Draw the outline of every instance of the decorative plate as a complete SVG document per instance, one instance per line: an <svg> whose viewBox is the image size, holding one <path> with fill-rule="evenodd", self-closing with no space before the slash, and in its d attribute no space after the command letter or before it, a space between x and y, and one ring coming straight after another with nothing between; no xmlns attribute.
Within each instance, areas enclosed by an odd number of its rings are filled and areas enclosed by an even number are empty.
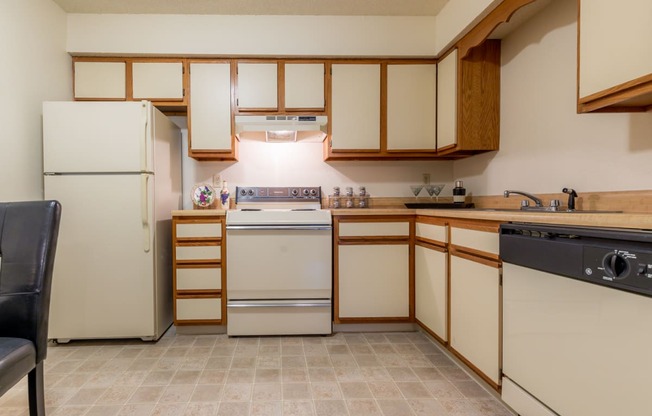
<svg viewBox="0 0 652 416"><path fill-rule="evenodd" d="M196 185L192 190L191 194L191 198L193 202L197 207L201 207L203 208L208 207L214 202L215 198L215 190L210 185L204 184Z"/></svg>

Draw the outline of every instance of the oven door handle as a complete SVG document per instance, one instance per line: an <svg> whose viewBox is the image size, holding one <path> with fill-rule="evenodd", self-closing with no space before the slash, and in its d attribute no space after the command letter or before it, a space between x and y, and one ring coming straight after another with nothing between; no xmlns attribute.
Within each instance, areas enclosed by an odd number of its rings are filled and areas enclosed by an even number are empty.
<svg viewBox="0 0 652 416"><path fill-rule="evenodd" d="M332 230L332 225L227 225L226 228L228 230L251 231L265 231L286 230L309 231L317 230L318 231L328 231Z"/></svg>
<svg viewBox="0 0 652 416"><path fill-rule="evenodd" d="M331 307L331 300L325 300L323 301L227 301L227 308L263 308L270 307L274 308L279 307Z"/></svg>

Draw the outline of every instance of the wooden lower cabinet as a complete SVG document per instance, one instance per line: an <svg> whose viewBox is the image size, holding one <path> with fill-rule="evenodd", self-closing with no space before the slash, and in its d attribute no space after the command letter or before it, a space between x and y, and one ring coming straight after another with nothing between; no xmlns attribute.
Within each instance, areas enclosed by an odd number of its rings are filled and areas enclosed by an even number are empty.
<svg viewBox="0 0 652 416"><path fill-rule="evenodd" d="M414 220L412 216L363 216L359 217L345 216L341 217L335 216L334 251L334 323L412 322L414 318L414 295L413 238Z"/></svg>
<svg viewBox="0 0 652 416"><path fill-rule="evenodd" d="M194 215L173 216L173 271L174 299L174 325L211 325L222 324L226 323L225 286L225 266L224 262L226 245L224 239L225 233L224 216L207 216L198 214Z"/></svg>
<svg viewBox="0 0 652 416"><path fill-rule="evenodd" d="M446 245L448 240L448 230L447 223L443 220L439 220L427 217L417 217L416 224L415 259L415 314L416 322L426 331L446 345L448 339L448 250Z"/></svg>
<svg viewBox="0 0 652 416"><path fill-rule="evenodd" d="M377 244L373 245L344 245L339 247L339 318L409 318L410 314L409 301L409 248L407 244Z"/></svg>
<svg viewBox="0 0 652 416"><path fill-rule="evenodd" d="M449 269L450 280L449 313L449 347L452 352L468 365L482 378L496 389L500 389L502 363L501 359L502 315L501 305L502 287L502 264L498 255L499 237L499 223L483 221L459 220L450 222Z"/></svg>
<svg viewBox="0 0 652 416"><path fill-rule="evenodd" d="M500 383L501 368L500 333L500 301L501 297L500 274L500 266L482 263L470 258L465 258L452 255L450 267L451 276L450 281L451 290L450 303L450 347L465 359L475 370L479 371L485 380L497 387Z"/></svg>

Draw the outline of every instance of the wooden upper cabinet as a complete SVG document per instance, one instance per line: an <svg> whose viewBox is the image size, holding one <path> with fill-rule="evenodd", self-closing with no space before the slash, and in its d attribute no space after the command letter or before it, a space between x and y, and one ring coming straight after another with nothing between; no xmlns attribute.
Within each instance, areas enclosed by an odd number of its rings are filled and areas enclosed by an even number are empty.
<svg viewBox="0 0 652 416"><path fill-rule="evenodd" d="M331 149L334 153L338 151L375 152L380 150L381 87L380 82L381 64L332 64L332 98L330 122L331 126Z"/></svg>
<svg viewBox="0 0 652 416"><path fill-rule="evenodd" d="M187 80L185 68L186 60L181 58L176 59L160 58L115 58L93 57L73 57L74 96L75 100L91 100L95 101L116 100L133 101L148 100L153 102L159 109L184 112L187 103L185 93Z"/></svg>
<svg viewBox="0 0 652 416"><path fill-rule="evenodd" d="M239 111L272 111L274 112L278 110L278 62L258 62L254 63L244 62L237 62L237 87L236 104Z"/></svg>
<svg viewBox="0 0 652 416"><path fill-rule="evenodd" d="M469 50L463 58L455 49L438 63L437 140L437 149L438 155L457 158L499 149L500 93L500 40L487 40Z"/></svg>
<svg viewBox="0 0 652 416"><path fill-rule="evenodd" d="M457 74L458 50L454 49L438 63L438 72L437 87L438 91L437 100L437 149L445 149L457 144L457 84L458 86Z"/></svg>
<svg viewBox="0 0 652 416"><path fill-rule="evenodd" d="M132 94L134 100L171 101L183 100L184 96L184 65L182 61L174 62L132 62Z"/></svg>
<svg viewBox="0 0 652 416"><path fill-rule="evenodd" d="M435 64L422 64L399 65L387 64L387 147L388 151L397 150L423 150L434 151L436 147L436 90L437 68Z"/></svg>
<svg viewBox="0 0 652 416"><path fill-rule="evenodd" d="M652 31L652 2L648 0L584 0L578 1L579 9L578 52L579 55L578 112L605 111L646 111L652 109Z"/></svg>
<svg viewBox="0 0 652 416"><path fill-rule="evenodd" d="M231 99L231 62L224 62L191 62L189 66L190 74L190 98L188 122L189 146L189 156L197 159L218 160L237 160L236 147L237 142L232 134Z"/></svg>
<svg viewBox="0 0 652 416"><path fill-rule="evenodd" d="M126 61L76 61L73 63L74 73L74 98L78 100L125 100L127 97L126 87L127 83L126 77L127 65Z"/></svg>
<svg viewBox="0 0 652 416"><path fill-rule="evenodd" d="M325 107L325 67L324 63L292 63L286 62L284 66L285 108L288 111L299 111L303 110L324 111Z"/></svg>

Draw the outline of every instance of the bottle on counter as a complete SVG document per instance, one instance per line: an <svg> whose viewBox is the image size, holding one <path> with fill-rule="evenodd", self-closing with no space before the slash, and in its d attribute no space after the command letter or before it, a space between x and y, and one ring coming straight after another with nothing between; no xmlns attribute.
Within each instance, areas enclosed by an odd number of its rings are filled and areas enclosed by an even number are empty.
<svg viewBox="0 0 652 416"><path fill-rule="evenodd" d="M222 184L222 188L220 191L220 201L221 209L224 210L228 210L230 207L230 194L227 186L227 182L225 179Z"/></svg>
<svg viewBox="0 0 652 416"><path fill-rule="evenodd" d="M460 204L465 203L466 195L466 190L463 186L463 181L459 180L455 182L455 186L453 190L453 201L454 203L458 203Z"/></svg>

